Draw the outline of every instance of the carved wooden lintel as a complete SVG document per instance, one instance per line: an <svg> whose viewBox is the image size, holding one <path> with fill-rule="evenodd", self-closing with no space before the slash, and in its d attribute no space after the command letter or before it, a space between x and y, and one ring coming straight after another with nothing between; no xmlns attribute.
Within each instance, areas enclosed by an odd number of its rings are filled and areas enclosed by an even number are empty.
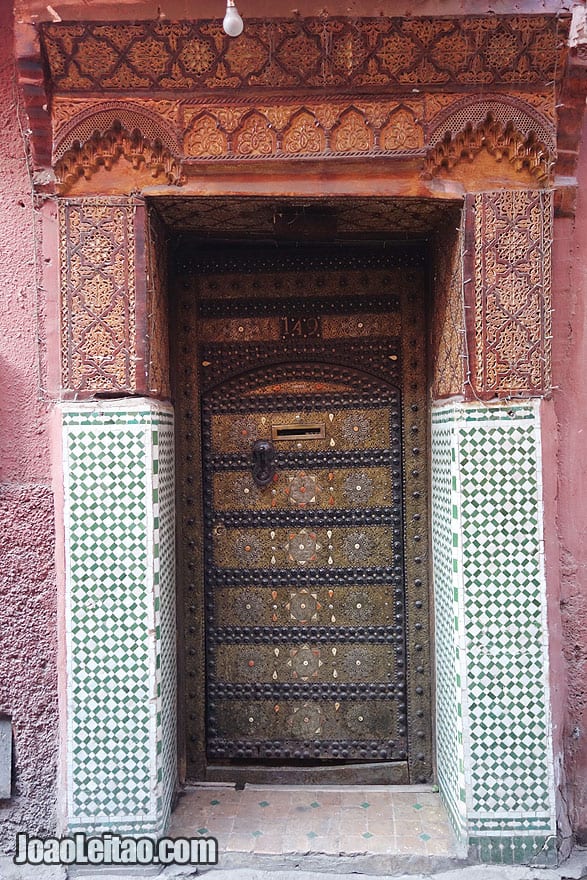
<svg viewBox="0 0 587 880"><path fill-rule="evenodd" d="M425 133L418 122L413 108L402 105L381 106L378 116L373 119L373 102L360 109L338 102L320 107L320 113L328 115L329 129L305 108L284 107L280 127L276 123L279 107L260 110L238 108L236 128L232 131L220 109L207 109L191 119L183 139L185 156L173 151L157 137L146 137L137 126L131 131L116 120L104 131L97 130L86 140L76 139L55 163L55 173L62 192L66 192L82 177L88 181L99 168L111 169L122 158L128 161L134 171L148 170L154 179L162 175L164 183L179 186L184 182L190 161L207 162L289 158L319 159L357 156L367 158L417 159L422 162L425 177L434 177L444 169L450 171L463 161L471 161L484 149L498 162L506 159L516 172L528 171L540 183L549 183L553 164L552 150L531 129L522 134L512 121L497 120L490 112L478 126L470 123L457 133L449 129L441 140L427 147Z"/></svg>

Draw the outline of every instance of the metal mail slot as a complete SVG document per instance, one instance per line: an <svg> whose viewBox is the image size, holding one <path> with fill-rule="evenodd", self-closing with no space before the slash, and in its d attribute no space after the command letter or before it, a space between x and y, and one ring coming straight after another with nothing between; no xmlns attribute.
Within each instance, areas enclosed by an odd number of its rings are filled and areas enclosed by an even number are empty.
<svg viewBox="0 0 587 880"><path fill-rule="evenodd" d="M320 439L325 437L325 424L298 424L272 425L272 439L285 441L288 440L305 440Z"/></svg>

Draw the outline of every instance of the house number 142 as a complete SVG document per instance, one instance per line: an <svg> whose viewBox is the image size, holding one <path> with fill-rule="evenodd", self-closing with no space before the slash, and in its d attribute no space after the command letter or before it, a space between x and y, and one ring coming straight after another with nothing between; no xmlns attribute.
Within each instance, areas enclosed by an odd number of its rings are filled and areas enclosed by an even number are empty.
<svg viewBox="0 0 587 880"><path fill-rule="evenodd" d="M316 317L307 317L297 318L285 317L281 319L281 334L283 339L294 338L308 338L320 336L320 320Z"/></svg>

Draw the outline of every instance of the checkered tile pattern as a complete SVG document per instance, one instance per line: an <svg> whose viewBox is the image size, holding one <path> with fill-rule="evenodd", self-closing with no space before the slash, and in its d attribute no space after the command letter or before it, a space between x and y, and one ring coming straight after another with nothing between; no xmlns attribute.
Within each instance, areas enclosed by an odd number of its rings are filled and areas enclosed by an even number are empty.
<svg viewBox="0 0 587 880"><path fill-rule="evenodd" d="M546 673L546 631L540 509L540 456L536 407L528 404L485 407L466 405L438 408L433 415L433 528L438 687L437 702L439 780L456 829L466 826L470 841L484 841L507 861L511 853L533 853L554 829L552 768ZM68 762L70 829L161 833L167 819L175 778L175 728L173 470L172 415L167 407L137 400L63 405L66 520L68 672Z"/></svg>
<svg viewBox="0 0 587 880"><path fill-rule="evenodd" d="M173 656L170 652L173 598L173 467L169 463L173 416L168 408L145 400L62 404L64 464L67 597L68 722L67 751L69 825L71 830L118 830L139 833L160 833L169 810L170 793L176 774L170 779L172 729L168 711L161 711L164 698L168 704L175 699ZM166 438L165 450L159 445L160 421ZM167 764L166 788L163 782L163 765Z"/></svg>
<svg viewBox="0 0 587 880"><path fill-rule="evenodd" d="M555 830L554 791L547 669L548 664L541 517L541 469L538 402L503 406L453 405L434 409L432 419L432 526L436 616L438 761L439 782L451 815L460 795L456 768L460 752L452 750L454 729L445 715L451 711L457 719L457 744L462 739L465 775L466 822L469 838L486 855L491 849L497 861L516 861L536 855ZM450 699L452 681L456 683L457 698ZM456 645L453 668L449 660Z"/></svg>
<svg viewBox="0 0 587 880"><path fill-rule="evenodd" d="M547 678L547 655L541 509L541 470L537 410L533 405L486 408L460 423L460 460L463 563L465 592L464 613L466 636L470 774L473 819L480 834L487 813L500 818L503 830L527 831L526 816L538 821L531 824L546 834L553 830L553 782ZM483 764L491 754L491 773Z"/></svg>
<svg viewBox="0 0 587 880"><path fill-rule="evenodd" d="M462 713L459 638L459 597L462 602L462 579L459 567L457 538L460 525L455 489L458 477L454 458L455 446L455 428L451 413L444 408L432 412L432 458L431 463L432 483L431 506L432 542L436 646L436 693L437 767L439 787L455 832L461 840L466 834L466 817L463 739L461 723Z"/></svg>
<svg viewBox="0 0 587 880"><path fill-rule="evenodd" d="M157 648L158 695L161 700L161 732L159 765L162 775L162 795L163 825L167 825L177 777L176 681L176 613L175 590L175 479L174 468L175 460L172 414L160 413L158 425L158 446L153 446L157 453L158 466L155 482L158 494L158 517L155 534L155 582L159 600L160 634Z"/></svg>

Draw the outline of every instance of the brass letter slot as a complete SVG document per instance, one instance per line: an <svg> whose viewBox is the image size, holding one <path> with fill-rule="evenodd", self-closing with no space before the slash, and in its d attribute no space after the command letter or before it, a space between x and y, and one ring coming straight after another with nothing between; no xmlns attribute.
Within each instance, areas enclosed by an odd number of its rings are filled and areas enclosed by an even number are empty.
<svg viewBox="0 0 587 880"><path fill-rule="evenodd" d="M272 425L272 440L307 440L325 438L325 424L289 424L287 425Z"/></svg>

